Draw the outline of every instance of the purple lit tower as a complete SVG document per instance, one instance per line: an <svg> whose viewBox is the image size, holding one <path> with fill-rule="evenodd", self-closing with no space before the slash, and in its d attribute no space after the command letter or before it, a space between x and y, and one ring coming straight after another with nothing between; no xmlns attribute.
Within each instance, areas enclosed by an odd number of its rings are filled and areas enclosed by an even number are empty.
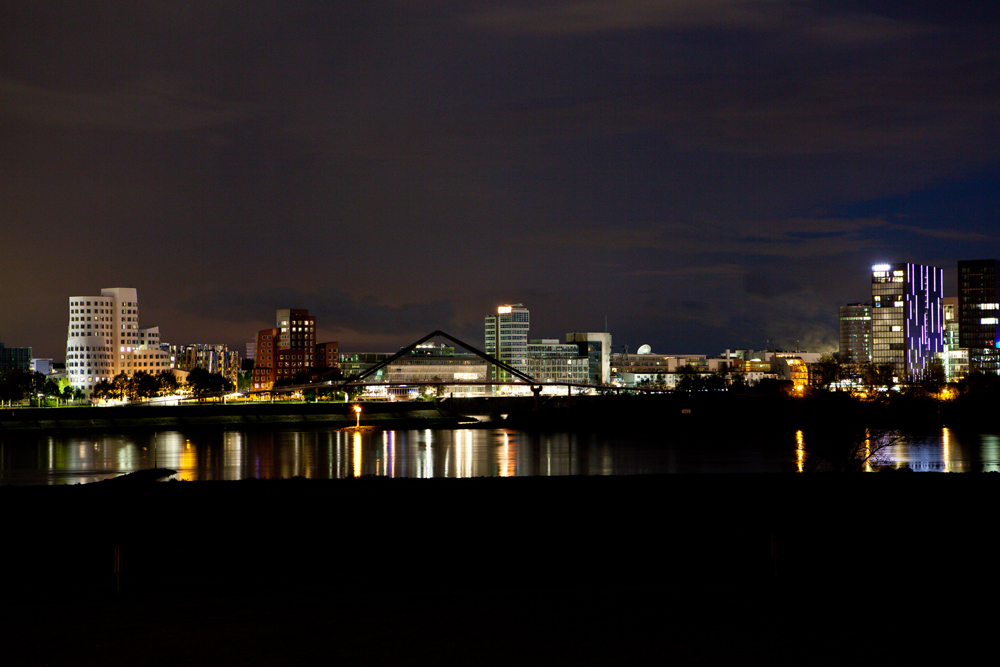
<svg viewBox="0 0 1000 667"><path fill-rule="evenodd" d="M922 376L936 355L943 350L942 308L943 290L943 270L935 267L905 263L873 265L872 270L872 361L877 365L889 364L894 367L897 381L906 382Z"/></svg>

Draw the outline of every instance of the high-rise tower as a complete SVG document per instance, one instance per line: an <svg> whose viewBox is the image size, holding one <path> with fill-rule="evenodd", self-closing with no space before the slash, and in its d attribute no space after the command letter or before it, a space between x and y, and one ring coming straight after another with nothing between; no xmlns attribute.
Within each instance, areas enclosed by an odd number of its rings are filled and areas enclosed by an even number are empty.
<svg viewBox="0 0 1000 667"><path fill-rule="evenodd" d="M495 315L491 314L485 317L485 352L519 371L527 373L527 358L528 332L530 324L529 310L521 304L500 305ZM494 366L493 379L497 381L509 381L513 379L509 374Z"/></svg>
<svg viewBox="0 0 1000 667"><path fill-rule="evenodd" d="M923 375L936 355L943 350L941 301L943 297L943 270L935 267L905 263L873 265L872 270L872 360L876 365L891 364L898 382L906 382Z"/></svg>
<svg viewBox="0 0 1000 667"><path fill-rule="evenodd" d="M968 372L968 350L961 347L959 339L959 318L958 297L945 297L942 301L943 351L941 357L943 362L946 382L950 383L955 382L967 376Z"/></svg>
<svg viewBox="0 0 1000 667"><path fill-rule="evenodd" d="M850 364L866 364L872 361L872 308L870 303L855 303L839 307L839 359L841 363Z"/></svg>
<svg viewBox="0 0 1000 667"><path fill-rule="evenodd" d="M336 368L339 364L338 342L316 343L316 317L309 314L308 309L281 309L276 311L276 327L259 331L254 341L255 359L251 379L251 390L270 390L279 379L294 378L297 374L318 369Z"/></svg>
<svg viewBox="0 0 1000 667"><path fill-rule="evenodd" d="M968 350L970 372L1000 373L1000 327L997 322L1000 317L1000 260L964 260L958 262L958 298L959 336L960 346Z"/></svg>

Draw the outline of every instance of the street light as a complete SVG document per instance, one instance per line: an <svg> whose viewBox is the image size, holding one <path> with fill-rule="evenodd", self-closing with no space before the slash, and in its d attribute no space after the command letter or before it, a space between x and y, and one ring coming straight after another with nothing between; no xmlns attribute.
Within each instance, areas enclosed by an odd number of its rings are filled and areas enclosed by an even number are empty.
<svg viewBox="0 0 1000 667"><path fill-rule="evenodd" d="M360 428L360 421L361 407L358 405L354 405L353 410L356 414L357 421L356 424L356 428Z"/></svg>

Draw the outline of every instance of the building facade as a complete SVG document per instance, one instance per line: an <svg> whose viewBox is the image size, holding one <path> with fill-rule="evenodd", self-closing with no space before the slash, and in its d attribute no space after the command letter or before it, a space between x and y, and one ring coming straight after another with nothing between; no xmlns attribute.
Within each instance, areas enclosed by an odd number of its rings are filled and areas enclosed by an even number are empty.
<svg viewBox="0 0 1000 667"><path fill-rule="evenodd" d="M530 325L530 313L522 304L499 305L496 314L485 316L485 352L519 371L527 373L527 356L528 332ZM514 381L512 375L494 366L492 373L493 381Z"/></svg>
<svg viewBox="0 0 1000 667"><path fill-rule="evenodd" d="M277 372L278 366L280 330L275 328L261 330L257 333L255 346L256 352L250 385L252 390L270 390L279 377Z"/></svg>
<svg viewBox="0 0 1000 667"><path fill-rule="evenodd" d="M943 351L942 302L943 296L943 270L935 267L905 263L876 264L872 268L872 361L877 365L892 365L897 382L907 382L923 376L936 356Z"/></svg>
<svg viewBox="0 0 1000 667"><path fill-rule="evenodd" d="M321 368L328 368L330 369L339 368L339 342L327 342L325 343L320 343L315 346L315 351L316 367Z"/></svg>
<svg viewBox="0 0 1000 667"><path fill-rule="evenodd" d="M100 296L73 296L69 298L69 319L66 354L66 370L71 386L82 391L87 398L91 396L94 386L101 381L110 381L119 373L130 375L138 371L154 374L174 368L170 353L160 349L159 327L140 327L136 288L102 288Z"/></svg>
<svg viewBox="0 0 1000 667"><path fill-rule="evenodd" d="M964 260L958 262L958 313L960 347L968 350L969 372L1000 373L1000 309L1000 284L997 279L1000 274L1000 260Z"/></svg>
<svg viewBox="0 0 1000 667"><path fill-rule="evenodd" d="M186 345L173 345L166 348L170 351L177 369L188 372L196 368L201 368L211 373L222 375L235 384L237 380L240 367L240 359L237 352L228 350L228 346L224 344L190 344Z"/></svg>
<svg viewBox="0 0 1000 667"><path fill-rule="evenodd" d="M339 344L334 341L317 345L315 316L309 314L307 309L283 309L276 312L276 326L259 331L254 342L255 358L250 387L254 390L270 390L278 380L292 378L300 373L321 368L337 368Z"/></svg>
<svg viewBox="0 0 1000 667"><path fill-rule="evenodd" d="M611 334L604 332L574 332L566 334L566 341L577 345L581 356L587 355L589 359L589 384L606 385L611 383Z"/></svg>
<svg viewBox="0 0 1000 667"><path fill-rule="evenodd" d="M872 362L872 307L870 303L855 303L839 307L839 350L838 357L840 362L846 364L866 364Z"/></svg>
<svg viewBox="0 0 1000 667"><path fill-rule="evenodd" d="M589 384L590 370L590 359L587 353L581 354L579 346L574 343L561 343L556 339L536 339L529 342L527 346L527 373L538 382L549 383Z"/></svg>
<svg viewBox="0 0 1000 667"><path fill-rule="evenodd" d="M697 373L709 373L708 359L706 355L678 355L645 353L641 354L636 353L631 355L626 352L611 354L612 378L622 378L626 375L633 375L641 377L649 376L655 378L659 375L677 373L682 368L689 366Z"/></svg>
<svg viewBox="0 0 1000 667"><path fill-rule="evenodd" d="M441 345L424 344L417 347L384 368L379 375L379 379L386 382L405 384L414 383L413 386L398 386L385 388L389 395L397 399L412 399L424 395L432 395L454 397L479 397L489 395L486 385L463 384L469 382L487 382L489 362L472 353L456 353L453 347Z"/></svg>
<svg viewBox="0 0 1000 667"><path fill-rule="evenodd" d="M2 342L0 342L0 379L4 378L12 371L16 370L27 371L31 369L32 363L32 348L6 348Z"/></svg>
<svg viewBox="0 0 1000 667"><path fill-rule="evenodd" d="M955 382L965 377L968 373L968 350L961 347L959 335L959 314L958 297L947 297L942 300L943 334L943 343L944 347L941 357L943 363L946 382Z"/></svg>

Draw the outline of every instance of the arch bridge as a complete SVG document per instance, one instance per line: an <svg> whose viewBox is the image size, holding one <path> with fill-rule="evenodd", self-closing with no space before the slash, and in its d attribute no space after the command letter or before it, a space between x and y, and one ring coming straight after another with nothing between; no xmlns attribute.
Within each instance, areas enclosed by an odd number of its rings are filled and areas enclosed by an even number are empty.
<svg viewBox="0 0 1000 667"><path fill-rule="evenodd" d="M436 330L400 349L397 353L361 372L340 380L332 380L321 383L314 383L276 387L266 390L259 390L248 392L252 394L285 393L307 390L326 389L334 391L345 391L350 387L367 387L378 386L383 387L440 386L512 386L523 387L527 385L537 400L544 387L566 387L567 395L571 395L573 388L585 389L618 390L613 387L588 383L558 382L540 382L524 372L517 369L489 354L440 330ZM406 356L420 345L435 337L444 338L487 362L488 366L495 366L517 379L512 381L478 380L446 380L397 382L373 381L368 379L379 371Z"/></svg>

